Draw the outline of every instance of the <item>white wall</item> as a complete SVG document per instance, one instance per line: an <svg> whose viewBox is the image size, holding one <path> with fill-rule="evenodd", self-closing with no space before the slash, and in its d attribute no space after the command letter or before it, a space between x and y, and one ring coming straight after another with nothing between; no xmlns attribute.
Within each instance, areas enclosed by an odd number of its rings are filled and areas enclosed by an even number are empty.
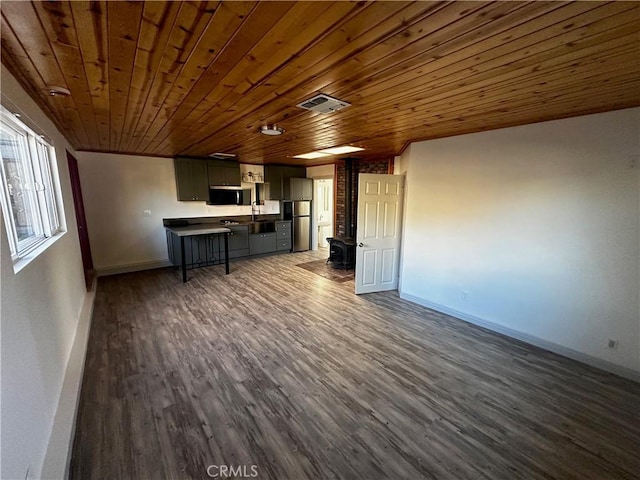
<svg viewBox="0 0 640 480"><path fill-rule="evenodd" d="M335 167L334 163L329 165L324 165L309 167L306 170L306 174L307 178L333 178L335 174Z"/></svg>
<svg viewBox="0 0 640 480"><path fill-rule="evenodd" d="M177 196L173 159L168 158L85 152L77 152L78 162L94 265L99 272L105 273L141 269L167 264L168 256L163 218L186 217L251 215L251 206L209 206L202 202L179 202ZM256 214L279 214L279 202L269 202L256 208ZM262 172L261 167L253 165L246 167L242 164L242 171ZM151 210L151 216L143 216L144 210ZM247 189L253 184L242 184Z"/></svg>
<svg viewBox="0 0 640 480"><path fill-rule="evenodd" d="M640 181L638 161L640 130L640 108L618 111L411 144L398 163L396 173L407 172L406 209L400 292L404 297L475 322L485 324L601 366L622 368L622 372L640 372ZM620 341L617 350L607 348L608 338Z"/></svg>
<svg viewBox="0 0 640 480"><path fill-rule="evenodd" d="M0 476L4 479L24 479L29 469L29 478L63 478L71 436L89 320L82 306L88 298L85 288L65 150L71 148L63 137L8 72L1 68L1 95L18 108L29 123L36 125L54 141L68 233L16 274L13 271L4 220L0 221L1 305L1 408L1 431ZM81 354L72 356L72 349Z"/></svg>

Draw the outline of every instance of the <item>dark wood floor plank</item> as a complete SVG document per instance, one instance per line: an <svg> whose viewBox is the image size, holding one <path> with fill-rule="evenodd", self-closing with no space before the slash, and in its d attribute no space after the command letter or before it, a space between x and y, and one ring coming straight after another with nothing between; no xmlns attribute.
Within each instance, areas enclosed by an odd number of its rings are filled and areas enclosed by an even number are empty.
<svg viewBox="0 0 640 480"><path fill-rule="evenodd" d="M87 356L71 470L72 479L135 478L206 478L209 465L258 466L258 479L380 479L389 478L468 479L631 479L640 477L640 385L400 299L395 291L355 297L352 281L337 283L296 266L322 257L323 253L302 253L236 261L227 277L222 266L193 270L188 284L181 284L178 271L166 269L100 278Z"/></svg>

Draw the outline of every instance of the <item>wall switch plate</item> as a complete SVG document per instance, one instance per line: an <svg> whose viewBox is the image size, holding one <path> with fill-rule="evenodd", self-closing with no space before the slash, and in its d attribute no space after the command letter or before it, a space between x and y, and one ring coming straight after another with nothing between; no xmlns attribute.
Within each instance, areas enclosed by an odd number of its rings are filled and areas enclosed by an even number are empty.
<svg viewBox="0 0 640 480"><path fill-rule="evenodd" d="M151 210L144 210L143 212L143 216L148 217L152 216L151 215Z"/></svg>

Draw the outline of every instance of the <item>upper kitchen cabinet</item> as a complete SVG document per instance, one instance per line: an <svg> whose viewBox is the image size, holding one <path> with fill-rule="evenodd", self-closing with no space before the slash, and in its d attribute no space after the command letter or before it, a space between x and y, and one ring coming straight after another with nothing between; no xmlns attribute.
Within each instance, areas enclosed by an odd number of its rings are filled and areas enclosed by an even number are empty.
<svg viewBox="0 0 640 480"><path fill-rule="evenodd" d="M283 192L282 175L282 171L283 167L275 165L265 165L264 170L264 181L269 183L269 199L274 200L284 200Z"/></svg>
<svg viewBox="0 0 640 480"><path fill-rule="evenodd" d="M306 167L290 166L283 166L283 178L289 179L292 178L306 178Z"/></svg>
<svg viewBox="0 0 640 480"><path fill-rule="evenodd" d="M206 160L201 159L183 158L178 157L174 159L177 195L179 201L208 201L209 193L207 178L207 165Z"/></svg>
<svg viewBox="0 0 640 480"><path fill-rule="evenodd" d="M313 190L313 180L309 178L290 178L290 199L295 201L298 200L312 200Z"/></svg>
<svg viewBox="0 0 640 480"><path fill-rule="evenodd" d="M217 160L207 160L208 176L208 186L222 186L226 185L231 186L241 186L241 173L239 163Z"/></svg>
<svg viewBox="0 0 640 480"><path fill-rule="evenodd" d="M270 200L288 200L292 199L290 187L290 178L304 178L306 175L306 171L305 167L297 167L273 165L265 165L264 169L265 173L265 182L269 183Z"/></svg>

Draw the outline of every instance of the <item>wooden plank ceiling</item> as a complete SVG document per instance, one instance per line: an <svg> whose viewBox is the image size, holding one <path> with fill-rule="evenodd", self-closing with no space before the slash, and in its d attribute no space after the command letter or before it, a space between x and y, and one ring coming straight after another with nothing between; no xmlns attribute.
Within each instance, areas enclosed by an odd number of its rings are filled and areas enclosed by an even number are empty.
<svg viewBox="0 0 640 480"><path fill-rule="evenodd" d="M373 158L397 155L410 141L442 137L640 105L640 4L635 2L250 2L125 2L117 1L27 2L1 1L2 63L51 117L76 149L164 156L186 155L205 156L213 152L235 153L243 163L329 164L334 158L304 162L290 157L317 149L349 144L366 148L358 157ZM295 105L322 92L353 104L349 108L330 114L312 113ZM274 123L287 131L277 138L258 134L259 126ZM71 97L48 96L48 85L69 88Z"/></svg>

